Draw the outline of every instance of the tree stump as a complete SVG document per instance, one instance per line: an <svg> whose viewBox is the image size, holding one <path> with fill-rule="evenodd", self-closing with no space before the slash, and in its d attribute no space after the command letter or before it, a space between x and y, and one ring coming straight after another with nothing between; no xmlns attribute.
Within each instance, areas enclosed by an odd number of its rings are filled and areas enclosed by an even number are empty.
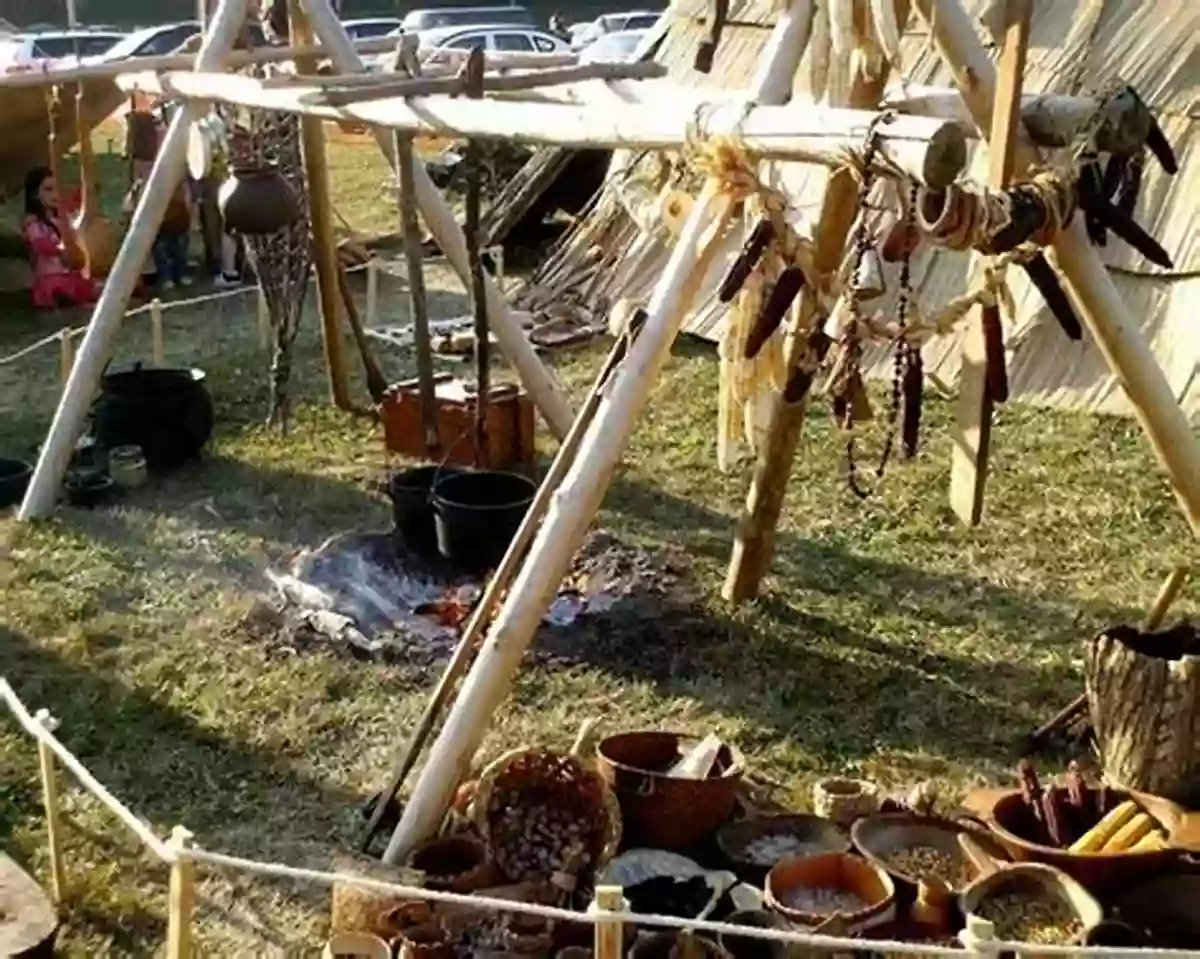
<svg viewBox="0 0 1200 959"><path fill-rule="evenodd" d="M1102 767L1112 785L1157 794L1192 809L1200 803L1200 636L1194 626L1185 624L1160 632L1145 632L1129 626L1114 627L1099 636L1090 648L1085 667L1087 697Z"/></svg>

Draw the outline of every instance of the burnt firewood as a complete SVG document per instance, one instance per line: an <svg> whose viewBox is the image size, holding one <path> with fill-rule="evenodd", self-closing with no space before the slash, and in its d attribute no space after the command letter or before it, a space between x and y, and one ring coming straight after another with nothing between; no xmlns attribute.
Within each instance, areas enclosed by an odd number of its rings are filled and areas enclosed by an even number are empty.
<svg viewBox="0 0 1200 959"><path fill-rule="evenodd" d="M723 279L718 292L718 298L721 303L728 303L735 297L758 264L768 245L774 240L776 231L773 223L769 217L763 217L754 228L738 256Z"/></svg>
<svg viewBox="0 0 1200 959"><path fill-rule="evenodd" d="M1023 265L1026 274L1042 296L1047 306L1069 339L1078 340L1082 338L1082 327L1073 305L1060 284L1053 268L1042 254L1038 254Z"/></svg>
<svg viewBox="0 0 1200 959"><path fill-rule="evenodd" d="M782 271L766 299L747 337L743 353L745 360L753 359L782 322L787 311L805 283L803 271L798 267L792 266Z"/></svg>

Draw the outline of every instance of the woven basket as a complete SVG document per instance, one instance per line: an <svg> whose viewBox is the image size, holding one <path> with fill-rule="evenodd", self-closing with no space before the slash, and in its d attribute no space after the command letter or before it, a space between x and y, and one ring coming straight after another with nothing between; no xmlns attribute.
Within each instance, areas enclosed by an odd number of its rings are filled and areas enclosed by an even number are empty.
<svg viewBox="0 0 1200 959"><path fill-rule="evenodd" d="M391 909L407 901L396 895L335 881L332 888L331 919L331 933L364 933L389 938L390 930L382 919ZM376 860L365 857L337 855L334 864L337 871L360 875L370 879L414 886L420 885L420 879L407 870L387 866Z"/></svg>
<svg viewBox="0 0 1200 959"><path fill-rule="evenodd" d="M610 860L615 853L621 839L621 816L616 798L602 777L574 756L538 750L518 749L500 757L484 770L475 792L473 810L477 827L492 853L493 862L500 861L496 854L504 840L498 828L502 797L514 797L518 805L524 797L533 802L550 802L574 810L581 821L591 824L586 839L590 861L585 872L590 874ZM523 876L508 876L513 880L532 878Z"/></svg>

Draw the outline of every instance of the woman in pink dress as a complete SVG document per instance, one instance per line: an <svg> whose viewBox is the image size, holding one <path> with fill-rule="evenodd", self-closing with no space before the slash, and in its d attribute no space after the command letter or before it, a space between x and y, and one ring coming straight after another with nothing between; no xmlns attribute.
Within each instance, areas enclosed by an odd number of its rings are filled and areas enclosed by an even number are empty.
<svg viewBox="0 0 1200 959"><path fill-rule="evenodd" d="M34 304L38 309L53 309L57 307L91 303L97 299L98 292L95 284L78 269L69 269L64 260L64 225L60 218L56 182L48 168L38 167L28 172L25 182L25 216L22 227L22 233L29 250L34 269L32 296Z"/></svg>

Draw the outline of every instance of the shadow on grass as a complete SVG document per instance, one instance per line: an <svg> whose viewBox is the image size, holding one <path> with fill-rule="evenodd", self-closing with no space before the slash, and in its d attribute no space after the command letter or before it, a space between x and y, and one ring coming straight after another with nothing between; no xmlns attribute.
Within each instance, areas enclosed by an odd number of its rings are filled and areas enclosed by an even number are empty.
<svg viewBox="0 0 1200 959"><path fill-rule="evenodd" d="M308 778L293 765L225 736L148 692L59 657L25 635L0 626L0 671L31 710L48 704L62 724L59 737L93 774L136 814L145 817L162 837L170 823L185 823L208 848L246 852L246 830L255 830L251 856L294 863L298 843L328 850L328 837L335 832L338 816L360 798ZM120 915L111 911L112 904L85 891L72 920L85 922L92 932L109 933L126 954L149 955L163 937L162 917L139 910L130 915L133 904L122 901ZM100 834L82 828L82 837L100 850L100 859L117 857L130 848L121 828L104 812ZM20 813L29 814L38 805L33 789L5 798L10 815L0 816L0 842L10 845L13 826ZM319 911L327 898L323 889L309 886L295 891ZM71 804L70 818L91 808ZM255 935L273 935L256 924ZM297 835L296 823L304 823L303 835ZM224 915L226 920L238 924L238 916Z"/></svg>

